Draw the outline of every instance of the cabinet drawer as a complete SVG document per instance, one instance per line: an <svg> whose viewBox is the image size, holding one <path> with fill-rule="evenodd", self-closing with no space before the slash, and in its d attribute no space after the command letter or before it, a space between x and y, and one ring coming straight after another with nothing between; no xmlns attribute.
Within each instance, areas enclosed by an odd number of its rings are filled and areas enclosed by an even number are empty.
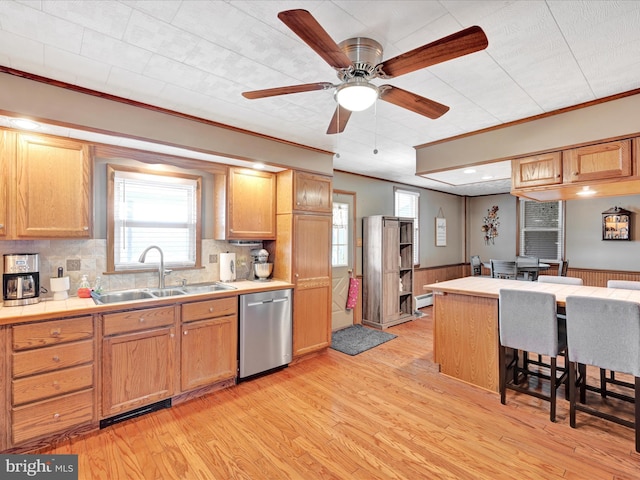
<svg viewBox="0 0 640 480"><path fill-rule="evenodd" d="M12 404L15 406L56 396L88 388L94 385L93 372L94 366L91 364L81 366L15 380L12 383Z"/></svg>
<svg viewBox="0 0 640 480"><path fill-rule="evenodd" d="M46 346L91 338L94 336L92 316L86 316L84 317L74 318L36 323L32 324L18 325L13 327L13 349L16 351Z"/></svg>
<svg viewBox="0 0 640 480"><path fill-rule="evenodd" d="M92 421L94 416L94 389L80 392L22 407L12 409L12 440L15 445L41 436L48 435L71 428L71 427Z"/></svg>
<svg viewBox="0 0 640 480"><path fill-rule="evenodd" d="M205 301L183 304L182 309L182 318L183 322L235 314L237 313L238 297L231 297L229 298L217 299Z"/></svg>
<svg viewBox="0 0 640 480"><path fill-rule="evenodd" d="M93 340L84 341L68 344L52 346L42 349L14 353L12 357L13 369L13 378L17 378L29 375L48 372L82 364L93 362Z"/></svg>
<svg viewBox="0 0 640 480"><path fill-rule="evenodd" d="M103 315L103 332L105 336L122 333L125 333L153 328L170 325L174 324L174 306L136 310L132 311Z"/></svg>

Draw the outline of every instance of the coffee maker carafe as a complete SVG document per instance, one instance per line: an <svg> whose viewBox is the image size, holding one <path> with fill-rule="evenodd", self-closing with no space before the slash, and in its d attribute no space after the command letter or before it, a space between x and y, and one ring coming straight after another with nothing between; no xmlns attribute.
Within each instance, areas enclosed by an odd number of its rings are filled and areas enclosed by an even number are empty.
<svg viewBox="0 0 640 480"><path fill-rule="evenodd" d="M39 273L39 254L29 253L31 254L4 254L3 293L4 306L19 306L39 303L40 284Z"/></svg>

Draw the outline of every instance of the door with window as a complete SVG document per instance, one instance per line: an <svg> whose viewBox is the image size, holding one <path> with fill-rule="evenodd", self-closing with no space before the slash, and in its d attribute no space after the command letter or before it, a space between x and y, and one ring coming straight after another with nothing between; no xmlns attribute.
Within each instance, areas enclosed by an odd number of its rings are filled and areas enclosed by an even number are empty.
<svg viewBox="0 0 640 480"><path fill-rule="evenodd" d="M355 265L355 246L354 242L355 218L355 192L334 191L333 199L332 248L332 332L353 325L354 321L353 309L346 309L347 303L350 278L356 276Z"/></svg>

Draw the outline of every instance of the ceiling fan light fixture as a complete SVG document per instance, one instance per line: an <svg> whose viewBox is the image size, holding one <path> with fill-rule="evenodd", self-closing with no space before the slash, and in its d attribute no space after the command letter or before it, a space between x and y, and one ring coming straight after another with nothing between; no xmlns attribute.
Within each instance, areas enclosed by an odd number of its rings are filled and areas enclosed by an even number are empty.
<svg viewBox="0 0 640 480"><path fill-rule="evenodd" d="M336 99L340 106L351 111L362 111L367 109L374 104L378 97L378 88L364 79L360 78L354 78L349 80L345 83L337 87L335 95Z"/></svg>

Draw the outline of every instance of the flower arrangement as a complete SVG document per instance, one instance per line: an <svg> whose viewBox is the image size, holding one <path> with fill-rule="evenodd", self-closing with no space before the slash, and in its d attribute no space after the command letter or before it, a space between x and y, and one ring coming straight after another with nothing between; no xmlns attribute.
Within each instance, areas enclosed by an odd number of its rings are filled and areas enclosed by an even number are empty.
<svg viewBox="0 0 640 480"><path fill-rule="evenodd" d="M483 219L483 224L481 229L484 234L485 244L494 244L495 240L494 240L498 235L498 228L500 224L498 214L499 207L495 205L489 209L488 208L487 214Z"/></svg>

